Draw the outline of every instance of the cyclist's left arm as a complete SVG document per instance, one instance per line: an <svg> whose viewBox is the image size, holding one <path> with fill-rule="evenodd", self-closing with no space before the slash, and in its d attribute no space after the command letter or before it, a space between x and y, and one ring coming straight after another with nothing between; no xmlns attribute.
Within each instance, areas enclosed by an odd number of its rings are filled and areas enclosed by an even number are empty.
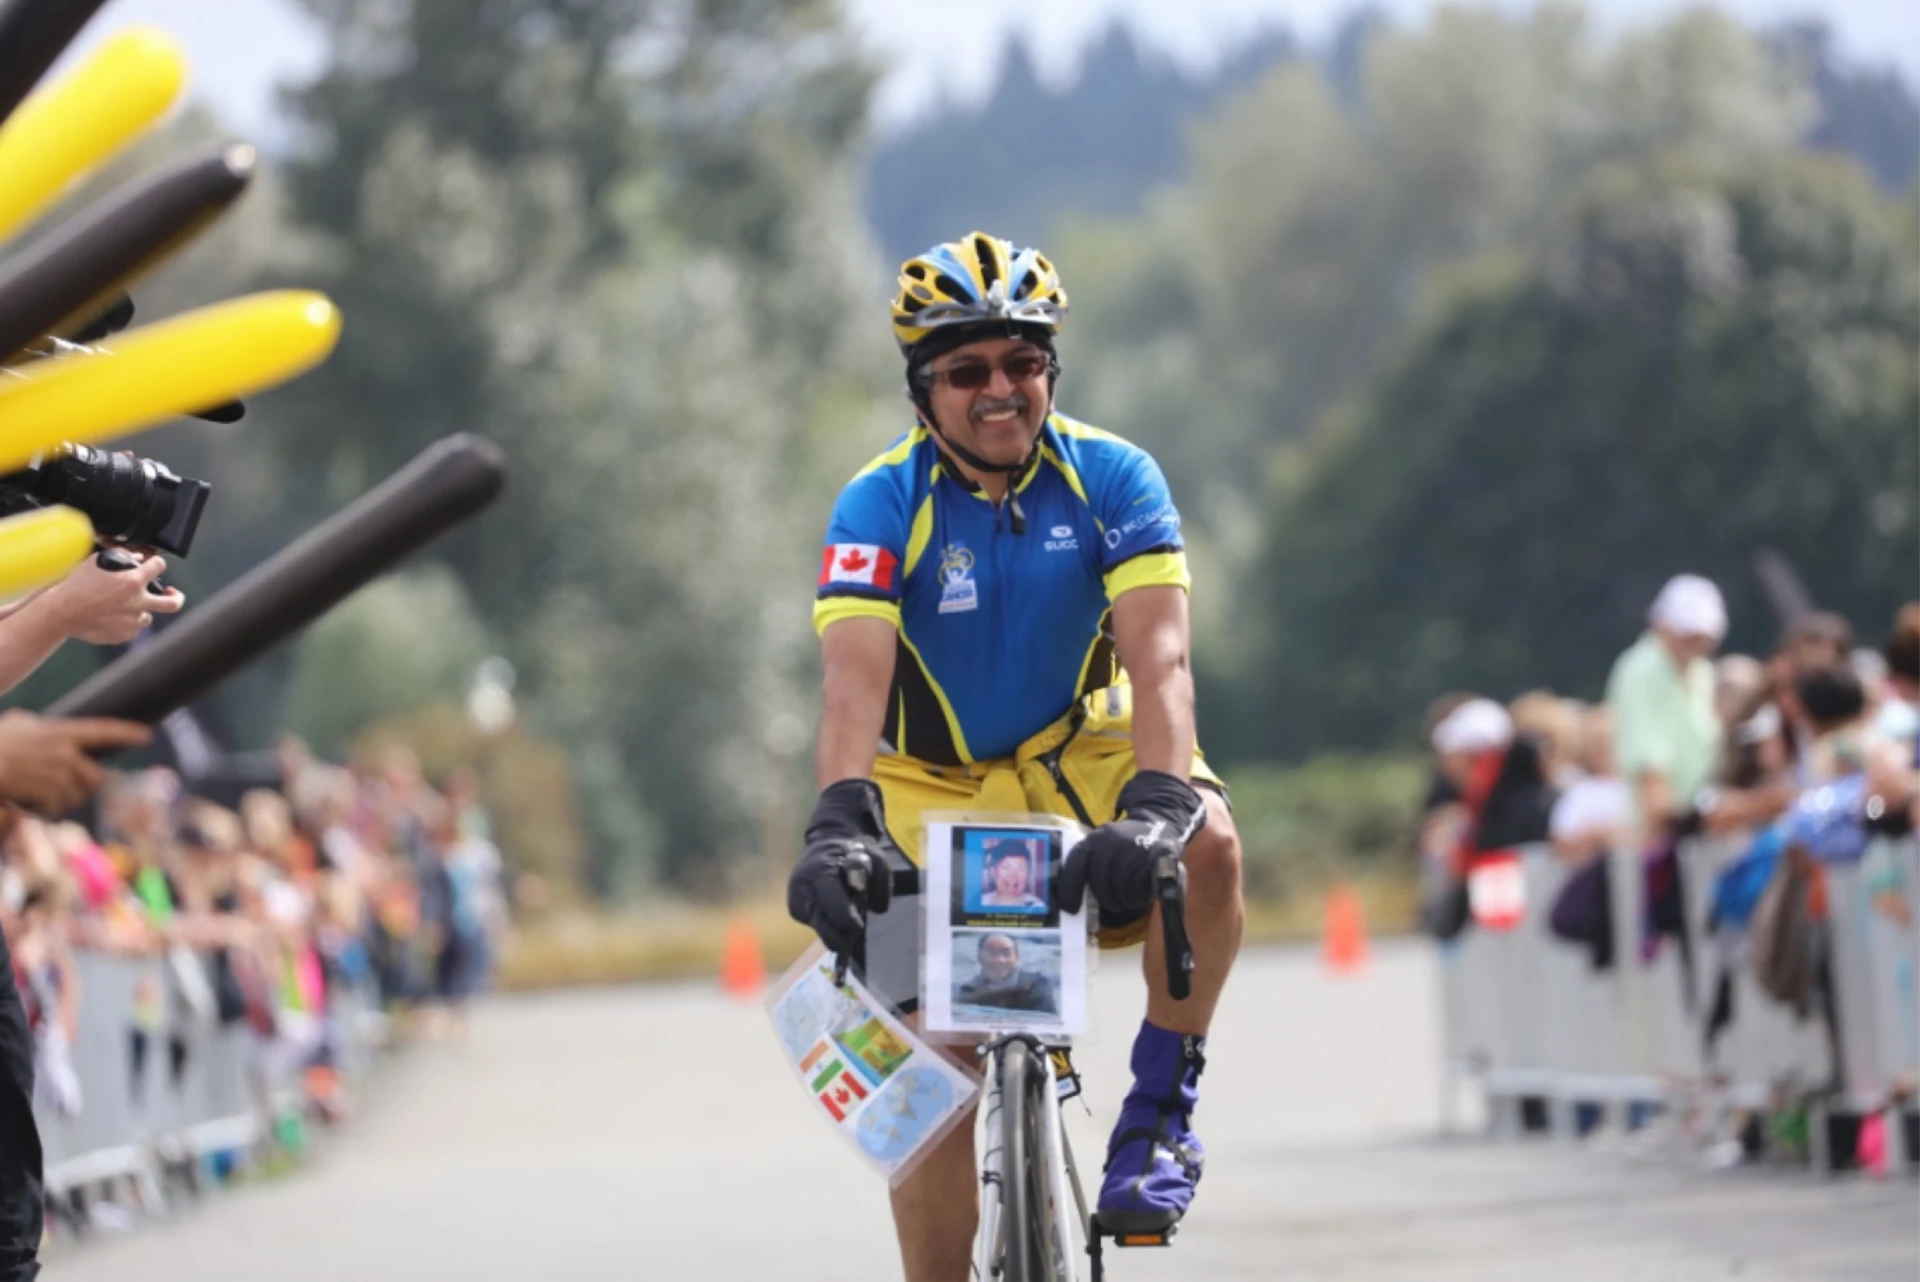
<svg viewBox="0 0 1920 1282"><path fill-rule="evenodd" d="M1105 456L1109 469L1096 469L1092 498L1103 530L1104 579L1112 610L1112 628L1118 655L1133 687L1133 732L1138 769L1188 780L1195 752L1194 694L1189 662L1188 574L1180 530L1180 518L1162 471L1147 453L1125 446Z"/></svg>
<svg viewBox="0 0 1920 1282"><path fill-rule="evenodd" d="M1113 630L1118 654L1133 687L1133 736L1138 767L1188 779L1195 752L1194 689L1190 666L1188 597L1185 589L1172 583L1131 588L1112 602Z"/></svg>

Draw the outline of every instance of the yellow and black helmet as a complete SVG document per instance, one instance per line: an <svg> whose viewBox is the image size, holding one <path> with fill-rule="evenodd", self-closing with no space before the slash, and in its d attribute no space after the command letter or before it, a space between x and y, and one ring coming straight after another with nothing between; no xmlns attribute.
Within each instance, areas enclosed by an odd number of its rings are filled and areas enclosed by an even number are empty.
<svg viewBox="0 0 1920 1282"><path fill-rule="evenodd" d="M1059 330L1068 309L1068 297L1051 262L1036 249L1016 247L1008 240L974 231L956 241L939 245L903 263L892 305L892 323L897 342L909 361L930 335L956 327L995 324L1043 329L1049 338Z"/></svg>

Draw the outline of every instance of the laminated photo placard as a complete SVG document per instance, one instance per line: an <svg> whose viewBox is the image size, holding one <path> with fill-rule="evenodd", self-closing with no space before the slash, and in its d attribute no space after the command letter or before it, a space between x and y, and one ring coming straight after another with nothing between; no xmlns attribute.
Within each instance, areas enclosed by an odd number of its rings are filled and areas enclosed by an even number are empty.
<svg viewBox="0 0 1920 1282"><path fill-rule="evenodd" d="M1064 913L1052 904L1049 892L1063 860L1080 837L1080 829L1046 816L928 816L923 848L924 951L922 971L922 1008L929 1033L993 1033L1020 1030L1066 1040L1086 1029L1087 930L1085 913Z"/></svg>
<svg viewBox="0 0 1920 1282"><path fill-rule="evenodd" d="M867 1165L896 1185L911 1172L926 1151L964 1117L979 1090L978 1080L920 1039L850 972L843 983L834 983L834 957L817 943L775 984L766 1004L785 1058L821 1113Z"/></svg>

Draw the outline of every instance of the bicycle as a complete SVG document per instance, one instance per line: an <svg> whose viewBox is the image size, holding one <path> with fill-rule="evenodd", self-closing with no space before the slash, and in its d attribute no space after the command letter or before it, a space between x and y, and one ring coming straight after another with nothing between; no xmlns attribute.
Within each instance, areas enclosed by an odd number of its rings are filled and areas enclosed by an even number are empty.
<svg viewBox="0 0 1920 1282"><path fill-rule="evenodd" d="M1078 1255L1089 1257L1088 1282L1104 1282L1103 1242L1110 1239L1120 1248L1169 1246L1177 1227L1177 1214L1135 1215L1123 1223L1103 1223L1088 1202L1062 1118L1061 1104L1080 1093L1080 1077L1072 1065L1069 1047L1024 1031L992 1036L977 1048L985 1080L980 1115L988 1138L981 1155L981 1215L974 1256L975 1282L1079 1282ZM1160 908L1170 995L1177 1001L1189 997L1194 959L1184 920L1186 872L1177 856L1163 855L1154 865L1154 900ZM841 872L850 893L873 912L884 912L894 895L918 891L917 870L874 878L875 857L856 849L847 853ZM844 951L835 958L836 979L843 979L850 958Z"/></svg>

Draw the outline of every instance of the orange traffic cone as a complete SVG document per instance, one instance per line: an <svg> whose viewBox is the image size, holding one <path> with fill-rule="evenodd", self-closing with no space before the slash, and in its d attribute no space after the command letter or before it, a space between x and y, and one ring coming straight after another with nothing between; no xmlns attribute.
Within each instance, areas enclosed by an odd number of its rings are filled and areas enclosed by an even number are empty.
<svg viewBox="0 0 1920 1282"><path fill-rule="evenodd" d="M721 966L721 984L728 994L748 999L756 996L765 988L766 974L761 947L751 923L744 919L736 918L727 927Z"/></svg>
<svg viewBox="0 0 1920 1282"><path fill-rule="evenodd" d="M1352 887L1343 885L1335 887L1328 892L1324 912L1323 963L1335 973L1354 973L1364 968L1368 951L1363 913L1359 897Z"/></svg>

